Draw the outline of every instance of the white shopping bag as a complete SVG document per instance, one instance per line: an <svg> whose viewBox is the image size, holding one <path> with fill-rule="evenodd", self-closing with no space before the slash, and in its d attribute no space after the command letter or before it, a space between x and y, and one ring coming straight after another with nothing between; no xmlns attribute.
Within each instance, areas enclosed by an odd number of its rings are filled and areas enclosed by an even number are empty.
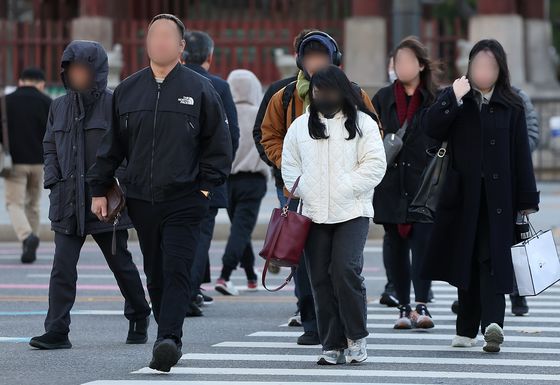
<svg viewBox="0 0 560 385"><path fill-rule="evenodd" d="M560 261L552 233L549 229L548 231L540 232L528 239L513 246L511 251L515 275L520 296L534 296L539 294L560 280Z"/></svg>

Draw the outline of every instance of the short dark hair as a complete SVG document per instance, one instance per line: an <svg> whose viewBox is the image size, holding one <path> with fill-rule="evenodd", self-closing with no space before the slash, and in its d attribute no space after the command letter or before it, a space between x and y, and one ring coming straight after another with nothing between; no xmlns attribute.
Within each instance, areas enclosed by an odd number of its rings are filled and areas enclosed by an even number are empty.
<svg viewBox="0 0 560 385"><path fill-rule="evenodd" d="M20 80L24 80L38 82L44 81L46 80L44 71L38 68L34 67L29 67L27 68L26 68L22 71L20 77L19 75Z"/></svg>
<svg viewBox="0 0 560 385"><path fill-rule="evenodd" d="M198 31L188 31L185 36L186 44L185 50L183 54L183 59L185 63L199 65L203 64L213 52L214 47L214 43L211 37L206 32Z"/></svg>
<svg viewBox="0 0 560 385"><path fill-rule="evenodd" d="M154 22L164 19L165 20L169 20L175 23L178 29L181 39L185 38L184 37L185 32L186 28L182 21L176 16L171 14L167 14L163 13L165 14L159 14L153 17L153 18L150 22L148 28L150 28Z"/></svg>
<svg viewBox="0 0 560 385"><path fill-rule="evenodd" d="M303 55L305 55L312 52L315 53L322 53L330 56L330 52L328 48L322 43L318 41L313 40L308 42L307 42L303 48Z"/></svg>
<svg viewBox="0 0 560 385"><path fill-rule="evenodd" d="M302 42L307 35L312 32L316 30L313 29L302 29L295 37L293 43L293 47L295 52L297 53L299 52L299 48Z"/></svg>

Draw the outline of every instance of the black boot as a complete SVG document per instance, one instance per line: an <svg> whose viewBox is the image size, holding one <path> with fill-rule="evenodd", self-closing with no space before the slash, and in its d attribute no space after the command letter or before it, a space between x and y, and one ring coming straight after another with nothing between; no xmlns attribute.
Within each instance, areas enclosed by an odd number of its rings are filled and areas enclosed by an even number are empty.
<svg viewBox="0 0 560 385"><path fill-rule="evenodd" d="M318 333L313 331L306 331L305 333L300 336L297 340L297 344L300 345L318 345L321 343L319 337Z"/></svg>
<svg viewBox="0 0 560 385"><path fill-rule="evenodd" d="M34 234L30 234L23 242L22 247L23 245L23 251L21 257L21 262L25 264L29 264L36 261L36 252L39 245L39 238Z"/></svg>
<svg viewBox="0 0 560 385"><path fill-rule="evenodd" d="M170 337L157 341L154 345L153 352L153 356L149 366L152 369L164 372L169 372L172 367L177 364L180 359L182 355L180 342L179 344L176 339L171 337Z"/></svg>
<svg viewBox="0 0 560 385"><path fill-rule="evenodd" d="M529 312L529 308L527 303L526 298L521 296L512 294L510 297L512 309L512 313L516 316L523 316L528 314Z"/></svg>
<svg viewBox="0 0 560 385"><path fill-rule="evenodd" d="M32 347L44 350L59 349L71 349L72 345L69 340L67 334L60 333L49 331L42 335L32 338L29 343Z"/></svg>
<svg viewBox="0 0 560 385"><path fill-rule="evenodd" d="M189 304L185 317L199 317L203 316L203 313L199 306L193 302Z"/></svg>
<svg viewBox="0 0 560 385"><path fill-rule="evenodd" d="M150 319L149 316L144 319L139 320L135 321L129 321L129 329L126 341L126 344L145 344L148 340L148 328Z"/></svg>

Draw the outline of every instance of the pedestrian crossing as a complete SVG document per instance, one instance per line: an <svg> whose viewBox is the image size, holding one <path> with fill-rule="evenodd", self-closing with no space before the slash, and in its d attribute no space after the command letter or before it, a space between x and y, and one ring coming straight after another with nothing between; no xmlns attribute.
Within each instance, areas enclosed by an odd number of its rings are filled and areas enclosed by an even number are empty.
<svg viewBox="0 0 560 385"><path fill-rule="evenodd" d="M212 385L236 385L273 384L277 385L316 384L420 384L560 384L560 284L537 297L529 299L531 316L513 317L508 307L505 324L506 341L500 354L490 354L482 352L482 336L475 348L452 348L450 344L455 331L455 315L451 313L450 306L455 296L455 288L437 281L433 286L436 302L428 306L434 317L436 328L427 331L421 330L396 331L392 327L397 315L397 309L383 307L375 303L368 304L368 328L371 334L368 338L368 360L363 364L351 366L323 367L315 365L320 346L300 346L294 342L301 333L301 329L289 327L284 323L262 330L256 330L231 341L221 341L202 351L196 352L186 347L180 363L167 374L162 374L145 367L132 371L128 380L100 380L86 383L90 385L158 385L189 384Z"/></svg>

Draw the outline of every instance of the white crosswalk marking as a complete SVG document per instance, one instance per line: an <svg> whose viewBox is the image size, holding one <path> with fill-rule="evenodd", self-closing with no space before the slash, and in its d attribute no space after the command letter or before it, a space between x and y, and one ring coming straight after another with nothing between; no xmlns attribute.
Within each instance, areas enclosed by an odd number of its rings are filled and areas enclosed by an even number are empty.
<svg viewBox="0 0 560 385"><path fill-rule="evenodd" d="M315 364L320 346L300 346L294 342L301 333L301 329L289 327L285 324L250 333L234 341L225 341L214 344L208 352L185 352L179 364L171 370L170 376L164 380L152 370L146 367L133 371L134 380L105 380L91 382L87 385L169 385L188 384L211 385L305 385L309 384L330 385L343 383L353 385L366 383L374 385L419 384L492 384L496 382L511 384L541 383L546 384L560 384L560 286L553 287L538 297L529 299L531 316L513 317L507 309L505 332L506 341L500 354L494 355L482 352L483 337L479 336L477 346L472 348L452 348L450 344L455 332L455 315L451 313L450 306L456 295L456 289L444 283L434 283L433 290L437 301L428 307L434 318L435 328L427 331L398 331L391 328L399 312L394 308L387 308L373 302L368 305L368 328L371 334L368 338L368 361L358 366L319 367ZM268 378L263 382L257 379Z"/></svg>

